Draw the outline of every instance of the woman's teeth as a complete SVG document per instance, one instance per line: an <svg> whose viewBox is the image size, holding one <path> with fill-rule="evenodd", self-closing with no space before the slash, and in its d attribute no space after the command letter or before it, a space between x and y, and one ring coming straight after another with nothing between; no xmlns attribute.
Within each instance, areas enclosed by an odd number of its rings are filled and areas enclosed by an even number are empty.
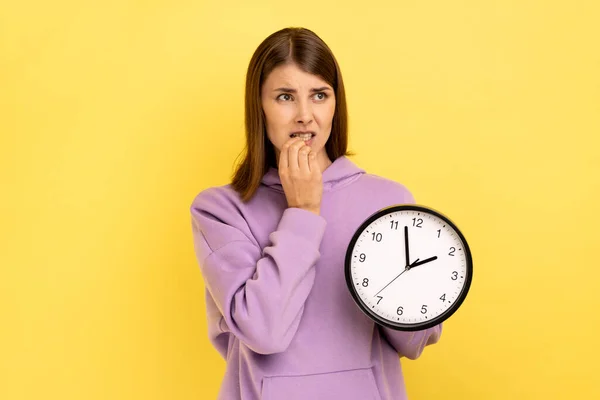
<svg viewBox="0 0 600 400"><path fill-rule="evenodd" d="M306 141L312 138L312 134L308 133L309 134L292 134L292 137L298 137L305 141Z"/></svg>

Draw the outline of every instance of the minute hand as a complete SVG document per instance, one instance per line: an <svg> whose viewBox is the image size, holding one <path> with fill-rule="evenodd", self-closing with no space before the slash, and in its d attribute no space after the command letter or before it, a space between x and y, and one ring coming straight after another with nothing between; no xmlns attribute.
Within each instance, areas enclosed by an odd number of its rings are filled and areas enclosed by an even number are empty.
<svg viewBox="0 0 600 400"><path fill-rule="evenodd" d="M415 261L407 267L410 269L411 269L417 266L433 261L437 259L437 256L433 256L424 260L420 260L419 262L419 259L415 260Z"/></svg>

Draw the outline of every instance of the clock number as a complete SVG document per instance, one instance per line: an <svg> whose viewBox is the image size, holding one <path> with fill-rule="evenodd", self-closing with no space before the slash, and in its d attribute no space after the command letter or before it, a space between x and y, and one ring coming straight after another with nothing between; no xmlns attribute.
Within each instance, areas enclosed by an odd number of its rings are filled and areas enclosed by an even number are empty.
<svg viewBox="0 0 600 400"><path fill-rule="evenodd" d="M364 262L366 258L366 255L363 253L361 253L359 257L360 262Z"/></svg>
<svg viewBox="0 0 600 400"><path fill-rule="evenodd" d="M403 308L401 305L399 308L398 306L397 313L398 315L402 315L403 313Z"/></svg>
<svg viewBox="0 0 600 400"><path fill-rule="evenodd" d="M438 239L440 237L441 233L441 229L439 229L437 230L438 234Z"/></svg>
<svg viewBox="0 0 600 400"><path fill-rule="evenodd" d="M450 256L454 256L454 251L457 250L453 247L450 247L450 251L449 254Z"/></svg>
<svg viewBox="0 0 600 400"><path fill-rule="evenodd" d="M445 294L443 294L440 298L440 300L445 301L446 297L445 299Z"/></svg>
<svg viewBox="0 0 600 400"><path fill-rule="evenodd" d="M423 314L427 313L427 305L423 305L421 309L421 313Z"/></svg>
<svg viewBox="0 0 600 400"><path fill-rule="evenodd" d="M421 226L423 222L424 221L420 218L416 219L418 218L414 218L412 219L413 223L413 227L414 226L421 228L423 226Z"/></svg>
<svg viewBox="0 0 600 400"><path fill-rule="evenodd" d="M377 296L379 299L377 302L378 305L379 303L382 299L384 297L380 296Z"/></svg>
<svg viewBox="0 0 600 400"><path fill-rule="evenodd" d="M396 229L397 231L398 225L398 221L390 221L391 223L391 229Z"/></svg>
<svg viewBox="0 0 600 400"><path fill-rule="evenodd" d="M377 233L373 232L372 234L374 242L375 241L380 242L382 239L382 235L381 233Z"/></svg>
<svg viewBox="0 0 600 400"><path fill-rule="evenodd" d="M363 287L368 287L368 278L364 278L362 284Z"/></svg>
<svg viewBox="0 0 600 400"><path fill-rule="evenodd" d="M453 271L452 274L452 278L450 279L454 280L457 280L458 276L458 272L457 271Z"/></svg>

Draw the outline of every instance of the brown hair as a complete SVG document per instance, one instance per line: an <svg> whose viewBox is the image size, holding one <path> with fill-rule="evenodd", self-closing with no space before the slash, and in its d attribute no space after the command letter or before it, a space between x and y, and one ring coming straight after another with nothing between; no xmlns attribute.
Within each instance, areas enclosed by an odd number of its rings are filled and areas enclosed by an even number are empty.
<svg viewBox="0 0 600 400"><path fill-rule="evenodd" d="M313 32L305 28L288 27L278 31L267 37L257 48L250 61L246 77L245 106L245 120L246 142L244 159L238 164L232 178L232 187L237 191L244 202L252 198L262 178L271 166L277 168L274 148L266 134L265 119L260 96L262 85L273 69L287 63L293 63L306 72L320 77L333 87L336 101L330 136L325 146L328 157L333 161L344 155L355 155L347 150L347 111L345 93L341 71L333 54L327 45Z"/></svg>

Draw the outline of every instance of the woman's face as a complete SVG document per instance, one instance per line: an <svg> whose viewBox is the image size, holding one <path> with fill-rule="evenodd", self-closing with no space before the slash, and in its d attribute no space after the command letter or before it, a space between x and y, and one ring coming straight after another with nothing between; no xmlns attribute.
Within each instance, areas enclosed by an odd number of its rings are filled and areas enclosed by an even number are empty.
<svg viewBox="0 0 600 400"><path fill-rule="evenodd" d="M322 163L327 156L325 149L325 144L330 136L336 101L333 88L318 76L307 73L301 70L294 64L285 64L274 69L268 76L261 89L261 101L266 120L267 136L273 145L278 161L280 150L284 143L290 139L294 133L301 133L310 132L312 138L305 143L317 152L317 158Z"/></svg>

